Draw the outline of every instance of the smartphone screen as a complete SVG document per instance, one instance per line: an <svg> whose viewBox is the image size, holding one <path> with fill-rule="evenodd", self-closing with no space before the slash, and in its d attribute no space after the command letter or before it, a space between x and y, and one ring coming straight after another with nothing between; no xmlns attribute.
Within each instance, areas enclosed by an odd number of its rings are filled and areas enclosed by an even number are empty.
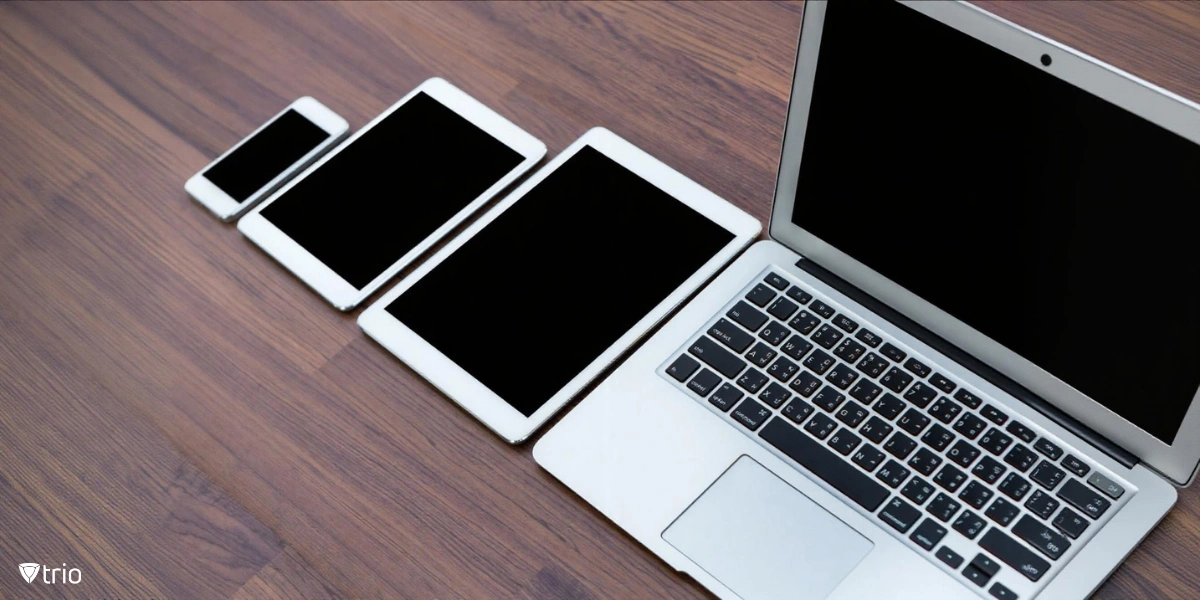
<svg viewBox="0 0 1200 600"><path fill-rule="evenodd" d="M362 289L524 161L523 155L431 96L421 91L363 132L318 167L293 184L262 209L260 215L356 289Z"/></svg>
<svg viewBox="0 0 1200 600"><path fill-rule="evenodd" d="M238 203L244 202L326 140L332 135L307 119L294 109L289 109L202 173L202 175Z"/></svg>

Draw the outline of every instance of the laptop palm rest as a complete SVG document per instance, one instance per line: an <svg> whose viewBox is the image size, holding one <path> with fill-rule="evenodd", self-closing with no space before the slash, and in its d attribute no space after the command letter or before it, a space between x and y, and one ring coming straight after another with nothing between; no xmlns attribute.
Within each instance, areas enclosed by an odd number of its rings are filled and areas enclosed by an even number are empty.
<svg viewBox="0 0 1200 600"><path fill-rule="evenodd" d="M662 534L663 539L745 600L791 599L825 599L873 548L873 543L751 458L742 456L674 521Z"/></svg>

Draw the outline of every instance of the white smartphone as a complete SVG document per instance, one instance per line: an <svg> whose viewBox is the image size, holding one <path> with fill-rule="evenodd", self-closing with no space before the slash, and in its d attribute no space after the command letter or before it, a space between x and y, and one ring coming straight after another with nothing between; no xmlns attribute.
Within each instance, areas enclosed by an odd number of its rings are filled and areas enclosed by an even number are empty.
<svg viewBox="0 0 1200 600"><path fill-rule="evenodd" d="M350 129L347 121L312 97L301 97L187 181L184 187L187 193L224 222L233 220L284 184L294 175L317 159L343 139Z"/></svg>
<svg viewBox="0 0 1200 600"><path fill-rule="evenodd" d="M756 237L762 228L757 220L608 130L591 129L360 315L358 322L362 330L511 444L523 441Z"/></svg>
<svg viewBox="0 0 1200 600"><path fill-rule="evenodd" d="M545 156L545 144L441 78L427 80L241 219L237 229L340 310L352 309Z"/></svg>

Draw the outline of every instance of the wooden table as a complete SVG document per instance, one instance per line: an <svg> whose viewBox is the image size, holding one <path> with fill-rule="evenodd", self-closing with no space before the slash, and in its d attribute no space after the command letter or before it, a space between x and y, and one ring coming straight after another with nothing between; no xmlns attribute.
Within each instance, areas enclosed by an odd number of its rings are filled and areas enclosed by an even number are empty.
<svg viewBox="0 0 1200 600"><path fill-rule="evenodd" d="M794 4L1 4L0 12L0 596L260 598L267 597L679 598L705 596L703 589L677 575L536 466L529 448L505 445L358 331L352 315L337 313L227 225L218 222L184 196L185 179L295 97L310 93L359 125L433 74L446 77L548 143L551 156L593 125L606 126L759 217L767 219L802 7ZM1004 3L989 7L1190 98L1200 99L1200 4ZM1098 596L1104 598L1196 598L1200 588L1200 491L1194 487ZM25 584L14 571L19 561L80 568L81 583L74 587Z"/></svg>

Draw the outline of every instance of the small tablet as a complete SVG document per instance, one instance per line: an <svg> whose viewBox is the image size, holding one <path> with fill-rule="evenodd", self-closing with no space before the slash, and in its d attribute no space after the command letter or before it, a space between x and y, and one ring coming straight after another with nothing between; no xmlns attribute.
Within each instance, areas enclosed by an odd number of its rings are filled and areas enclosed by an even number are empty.
<svg viewBox="0 0 1200 600"><path fill-rule="evenodd" d="M545 144L447 82L436 78L427 80L242 218L237 226L240 231L341 311L352 309L545 156Z"/></svg>
<svg viewBox="0 0 1200 600"><path fill-rule="evenodd" d="M364 331L511 444L521 442L754 239L762 228L757 220L607 130L593 128L370 307L357 320Z"/></svg>

